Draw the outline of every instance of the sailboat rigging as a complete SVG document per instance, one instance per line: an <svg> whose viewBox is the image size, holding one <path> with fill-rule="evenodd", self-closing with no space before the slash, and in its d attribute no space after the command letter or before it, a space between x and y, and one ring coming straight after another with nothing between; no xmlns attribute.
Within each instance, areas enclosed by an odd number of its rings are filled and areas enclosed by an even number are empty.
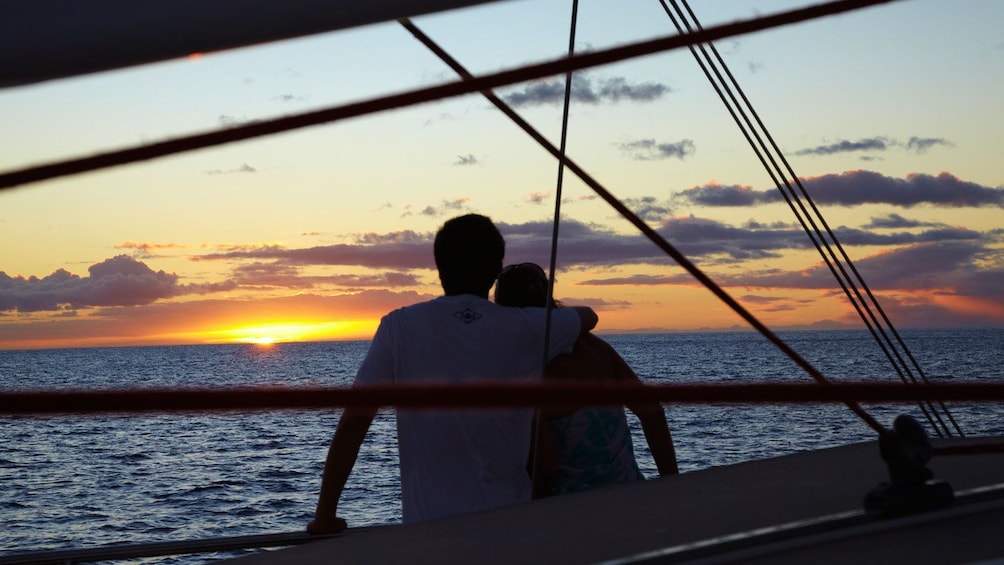
<svg viewBox="0 0 1004 565"><path fill-rule="evenodd" d="M688 48L784 199L853 307L904 384L917 384L918 380L902 357L900 351L908 357L920 378L920 382L929 383L927 377L825 219L779 147L714 44L710 42L706 44L691 44ZM669 0L673 7L671 11L665 0L658 0L680 35L703 29L687 0ZM932 401L918 406L938 436L953 435ZM937 403L960 437L965 435L943 402ZM881 322L875 315L876 310L881 317ZM895 338L895 344L889 336L890 332ZM862 289L867 295L868 301L861 293ZM839 258L833 248L840 252ZM882 326L883 321L889 332Z"/></svg>
<svg viewBox="0 0 1004 565"><path fill-rule="evenodd" d="M840 0L745 21L703 29L686 1L659 0L679 34L583 54L574 53L577 0L573 1L568 57L478 76L470 72L407 17L399 17L399 23L460 76L458 81L295 115L90 156L49 163L0 173L0 191L15 189L33 183L330 122L477 91L556 159L558 168L548 284L553 290L564 169L568 169L639 231L821 385L818 391L784 385L766 392L768 398L804 396L842 402L881 437L891 432L861 406L859 398L915 400L934 432L941 437L965 434L945 405L943 398L991 400L1003 396L1002 387L957 385L930 386L928 379L775 142L712 42L745 33L885 3L890 0ZM566 154L573 71L684 46L688 47L855 310L904 384L920 385L906 390L863 386L856 388L834 384L671 243ZM500 405L557 402L570 398L606 401L636 396L668 402L699 398L729 402L757 396L752 389L689 390L685 387L652 387L647 390L612 390L603 388L546 386L529 391L516 387L486 400L479 390L457 390L445 395L443 390L312 391L223 391L215 395L200 391L173 391L113 394L0 394L7 413L154 411L202 409L336 406L344 403L429 406L440 404ZM566 73L560 145L556 146L492 90L501 86ZM656 557L680 554L693 558L695 546L682 543ZM304 539L292 536L259 545L301 543ZM37 79L2 77L0 84L8 86ZM804 523L786 522L780 532L801 531ZM636 554L626 562L642 562L654 557L651 553ZM82 71L59 70L39 81ZM838 516L834 522L852 518L860 524L861 516ZM456 6L477 2L447 2ZM14 562L0 555L0 563ZM422 7L413 14L435 9ZM131 64L112 60L109 65Z"/></svg>

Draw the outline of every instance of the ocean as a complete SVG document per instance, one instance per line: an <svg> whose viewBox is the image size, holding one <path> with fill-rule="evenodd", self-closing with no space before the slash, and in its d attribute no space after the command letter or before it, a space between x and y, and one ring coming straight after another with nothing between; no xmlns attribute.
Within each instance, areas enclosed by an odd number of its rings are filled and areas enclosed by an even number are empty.
<svg viewBox="0 0 1004 565"><path fill-rule="evenodd" d="M338 410L79 416L0 417L0 555L30 550L80 548L116 543L184 540L302 530L312 516L327 446L338 419ZM0 389L6 391L40 389L101 389L260 385L307 386L349 385L369 342L332 342L42 350L0 351ZM875 434L843 405L665 406L682 472L872 439ZM659 384L709 382L811 382L810 378L761 336L748 332L604 335L646 382ZM1004 374L1004 329L901 330L904 339L931 382L1000 381ZM383 410L373 424L341 502L340 513L353 526L398 523L401 515L393 411ZM832 381L900 380L867 331L804 331L779 335ZM1004 435L1004 407L993 404L951 404L947 407L967 436ZM879 421L889 425L897 414L909 413L926 422L916 405L865 406ZM647 477L657 476L637 421L630 416L638 462ZM232 553L148 559L143 563L201 563L242 553Z"/></svg>

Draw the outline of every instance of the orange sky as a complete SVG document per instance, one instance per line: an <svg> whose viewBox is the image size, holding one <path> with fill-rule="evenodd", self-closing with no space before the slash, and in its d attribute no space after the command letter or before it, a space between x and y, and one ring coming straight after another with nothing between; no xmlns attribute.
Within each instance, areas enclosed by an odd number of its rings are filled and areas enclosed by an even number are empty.
<svg viewBox="0 0 1004 565"><path fill-rule="evenodd" d="M473 211L493 217L508 241L507 262L549 262L557 168L554 159L479 96L469 96L0 192L0 349L369 338L383 313L440 294L431 256L431 237L446 218ZM999 165L1004 127L998 92L1004 81L999 25L1002 3L955 4L916 0L741 37L720 45L732 70L828 222L893 322L901 327L1003 327L1004 323L1004 173ZM577 73L569 124L568 155L766 324L778 328L862 328L862 324L690 54L681 50ZM5 170L354 102L454 79L445 66L393 23L0 91L0 148ZM556 295L567 303L592 305L600 314L599 332L728 330L747 326L572 175L564 175ZM503 3L415 21L478 74L557 57L567 49L567 7L543 3ZM599 49L669 33L658 6L607 4L585 7L579 17L579 49ZM558 140L564 87L559 77L499 89L499 95L547 138ZM737 1L701 7L707 26L802 5L789 0Z"/></svg>

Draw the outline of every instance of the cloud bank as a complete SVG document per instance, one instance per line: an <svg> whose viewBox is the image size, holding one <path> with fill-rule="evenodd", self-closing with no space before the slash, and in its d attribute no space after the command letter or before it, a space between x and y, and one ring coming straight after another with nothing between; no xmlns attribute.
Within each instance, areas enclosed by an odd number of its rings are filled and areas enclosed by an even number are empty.
<svg viewBox="0 0 1004 565"><path fill-rule="evenodd" d="M16 310L22 312L76 309L92 307L119 307L145 305L163 299L188 294L202 294L235 288L231 281L213 285L179 285L177 275L153 270L143 263L125 255L120 255L88 267L88 276L82 277L60 269L43 278L11 277L0 271L0 311Z"/></svg>
<svg viewBox="0 0 1004 565"><path fill-rule="evenodd" d="M885 176L875 172L858 170L801 179L803 186L816 203L853 207L868 204L886 204L908 208L919 205L927 205L958 208L963 207L1004 207L1004 187L988 187L964 181L948 173L942 173L936 176L921 174L913 174L901 179ZM679 198L692 204L702 206L726 206L745 207L780 202L782 197L776 188L759 190L746 186L705 185L684 190L677 194Z"/></svg>

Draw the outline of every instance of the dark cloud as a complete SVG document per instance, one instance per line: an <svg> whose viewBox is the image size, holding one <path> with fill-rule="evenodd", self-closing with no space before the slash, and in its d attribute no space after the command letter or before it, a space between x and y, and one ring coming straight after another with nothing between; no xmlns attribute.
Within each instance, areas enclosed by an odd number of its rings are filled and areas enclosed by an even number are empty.
<svg viewBox="0 0 1004 565"><path fill-rule="evenodd" d="M870 222L861 227L868 229L901 229L942 226L943 224L931 222L923 222L909 219L897 214L888 214L887 216L881 217L873 217Z"/></svg>
<svg viewBox="0 0 1004 565"><path fill-rule="evenodd" d="M887 149L889 145L889 140L881 137L874 137L876 138L863 139L856 141L843 140L832 144L818 146L813 148L808 148L796 151L794 155L828 155L839 153L862 151L883 151Z"/></svg>
<svg viewBox="0 0 1004 565"><path fill-rule="evenodd" d="M628 235L619 234L603 227L565 219L561 224L559 231L559 265L611 265L627 263L650 263L667 261L664 254L643 236L632 233ZM506 263L516 263L530 261L543 265L549 262L551 240L553 228L551 222L542 221L519 224L498 223L499 228L506 240Z"/></svg>
<svg viewBox="0 0 1004 565"><path fill-rule="evenodd" d="M859 270L867 280L879 288L918 290L930 290L947 289L954 293L990 299L1000 303L1004 286L1004 267L1001 263L999 250L988 248L975 242L945 241L913 245L874 255L857 262Z"/></svg>
<svg viewBox="0 0 1004 565"><path fill-rule="evenodd" d="M391 234L360 234L358 244L339 244L292 249L281 246L259 246L205 254L191 257L196 261L231 261L235 262L254 261L268 264L270 269L279 271L281 266L295 266L322 265L401 269L434 269L431 243L432 234L419 235L413 232L398 232Z"/></svg>
<svg viewBox="0 0 1004 565"><path fill-rule="evenodd" d="M899 232L887 234L876 233L860 229L842 226L832 229L838 240L844 244L851 245L901 245L937 241L975 241L982 240L985 236L979 232L963 228L957 228L941 226L918 233L906 232Z"/></svg>
<svg viewBox="0 0 1004 565"><path fill-rule="evenodd" d="M82 277L60 269L43 278L29 277L11 277L0 271L0 310L17 310L21 312L48 311L107 306L133 306L149 304L157 300L185 294L211 292L222 289L229 285L178 285L178 275L153 270L143 263L125 255L120 255L88 267L89 275Z"/></svg>
<svg viewBox="0 0 1004 565"><path fill-rule="evenodd" d="M805 248L809 243L807 238L801 230L790 226L779 228L762 227L758 225L749 225L745 227L737 227L713 220L691 217L686 218L675 218L664 223L659 233L686 255L696 257L713 257L722 262L728 262L777 257L780 250Z"/></svg>
<svg viewBox="0 0 1004 565"><path fill-rule="evenodd" d="M248 265L234 275L240 284L250 284L249 279L236 275L263 277L300 277L296 269L307 266L344 266L405 273L414 270L435 270L432 252L433 232L398 231L385 234L359 234L352 243L299 248L275 246L250 246L195 256L196 261L227 261ZM811 250L811 242L798 225L784 222L765 223L750 221L738 226L699 217L667 217L671 210L654 199L642 198L630 203L649 223L658 224L657 232L685 255L699 260L703 264L728 264L754 259L777 257L787 250ZM616 232L607 227L565 219L559 227L559 265L565 267L640 265L663 265L673 263L655 244L625 225L627 233ZM832 230L843 244L858 246L897 246L936 242L969 242L980 247L992 243L993 236L964 228L936 225L928 229L873 232L865 229L839 226ZM545 264L549 262L553 226L548 220L518 224L498 223L507 243L506 262L530 261ZM336 281L322 277L301 279L312 284L344 284L352 286L396 286L413 282L376 279L371 282Z"/></svg>
<svg viewBox="0 0 1004 565"><path fill-rule="evenodd" d="M908 141L904 143L897 140L879 136L855 141L845 140L838 141L834 143L798 150L794 154L799 156L812 155L830 155L839 153L862 152L882 152L897 147L901 147L910 152L921 154L935 146L954 146L951 142L943 138L923 138L915 136L910 137ZM864 156L863 160L876 160L875 156Z"/></svg>
<svg viewBox="0 0 1004 565"><path fill-rule="evenodd" d="M725 186L714 184L695 187L681 191L678 196L697 205L721 207L736 206L742 207L755 205L763 203L770 203L780 200L776 190L766 191L757 191L747 186Z"/></svg>
<svg viewBox="0 0 1004 565"><path fill-rule="evenodd" d="M620 143L619 148L633 159L640 160L654 160L670 158L677 158L681 160L695 153L695 147L693 141L689 139L685 139L674 143L659 143L653 139L642 139L635 141Z"/></svg>
<svg viewBox="0 0 1004 565"><path fill-rule="evenodd" d="M948 173L942 173L936 176L921 174L908 175L905 179L897 179L866 171L855 171L837 175L826 175L810 179L804 183L807 190L817 202L850 206L868 203L884 203L907 207L922 204L931 204L953 207L970 207L989 206L1004 207L1004 188L984 187L974 183L963 181Z"/></svg>
<svg viewBox="0 0 1004 565"><path fill-rule="evenodd" d="M687 256L725 262L776 256L778 250L805 247L809 242L801 231L790 227L758 229L737 228L716 221L693 218L675 218L663 222L658 232ZM561 264L611 266L629 264L672 264L671 259L653 243L638 233L621 234L602 227L566 220L561 223L559 246ZM515 225L502 223L500 227L507 241L507 262L534 261L542 264L548 261L552 228L548 221Z"/></svg>
<svg viewBox="0 0 1004 565"><path fill-rule="evenodd" d="M456 166L468 166L480 164L478 160L473 154L459 155L457 159L453 164Z"/></svg>
<svg viewBox="0 0 1004 565"><path fill-rule="evenodd" d="M925 152L930 148L937 145L950 146L954 145L950 142L942 138L927 138L911 137L905 145L908 150L920 154Z"/></svg>
<svg viewBox="0 0 1004 565"><path fill-rule="evenodd" d="M418 286L421 282L415 274L396 272L365 274L303 275L299 267L278 262L272 263L255 262L234 267L232 281L242 287L264 287L298 289L308 289L320 286L335 286L353 288L401 288Z"/></svg>
<svg viewBox="0 0 1004 565"><path fill-rule="evenodd" d="M571 98L575 103L598 104L605 102L618 102L622 100L648 102L659 98L671 91L668 86L657 83L648 83L630 84L624 77L618 77L595 80L591 77L579 74L574 76L572 81ZM552 81L534 82L517 91L512 91L502 96L503 100L513 107L534 106L564 103L565 83L562 79Z"/></svg>
<svg viewBox="0 0 1004 565"><path fill-rule="evenodd" d="M672 214L672 208L665 202L661 202L654 197L642 197L638 198L626 198L622 202L639 217L645 221L656 222L660 221Z"/></svg>
<svg viewBox="0 0 1004 565"><path fill-rule="evenodd" d="M1000 326L1000 314L1004 309L1001 292L1004 287L1004 260L999 249L987 247L977 242L944 241L915 244L877 253L856 261L855 265L872 290L882 294L880 301L885 311L902 326ZM746 288L818 290L836 294L838 288L830 269L820 263L804 270L787 271L780 269L716 275L714 279L724 288ZM579 285L692 285L697 283L688 273L679 274L616 276L583 281ZM759 311L778 311L790 309L813 300L776 298L746 294L741 301L756 305ZM970 307L959 309L932 299L935 295L950 300L956 298L969 302ZM859 324L854 313L849 311L846 318L832 324Z"/></svg>
<svg viewBox="0 0 1004 565"><path fill-rule="evenodd" d="M807 250L812 248L811 241L801 228L792 224L778 223L768 224L751 221L738 227L713 220L693 217L679 217L664 221L656 231L686 256L704 265L729 264L750 260L777 257L787 250ZM664 265L673 262L650 241L639 235L614 233L604 228L566 221L561 226L559 248L560 264L577 265L613 266L635 264ZM969 229L940 226L917 233L902 231L891 233L875 233L865 230L841 226L833 230L839 241L846 245L891 247L935 243L958 243L984 248L995 240L993 234L983 234ZM518 225L506 225L503 232L507 239L507 262L532 261L542 263L549 259L550 223L541 222ZM689 282L689 275L682 279L657 276L633 276L629 279L590 280L587 284L628 284L651 285Z"/></svg>
<svg viewBox="0 0 1004 565"><path fill-rule="evenodd" d="M1001 252L974 241L931 241L901 247L881 252L855 261L855 266L873 290L925 291L942 291L999 301L1001 297L1000 289L1004 287L1004 265L992 263ZM717 276L716 280L724 286L829 290L837 287L832 274L824 264L820 263L805 270L793 271L776 270ZM686 281L684 276L665 280L667 284Z"/></svg>
<svg viewBox="0 0 1004 565"><path fill-rule="evenodd" d="M797 310L813 303L812 299L794 299L786 297L777 297L763 296L752 294L748 294L743 296L739 297L739 301L746 304L755 304L758 312L784 312Z"/></svg>
<svg viewBox="0 0 1004 565"><path fill-rule="evenodd" d="M632 286L658 286L683 284L694 281L689 275L683 276L677 275L654 275L636 274L627 276L616 276L585 280L578 284L585 286L619 286L623 285Z"/></svg>
<svg viewBox="0 0 1004 565"><path fill-rule="evenodd" d="M912 174L903 179L888 177L875 172L858 170L843 173L826 175L802 180L804 187L815 202L822 204L853 206L868 204L887 204L905 207L926 204L949 207L1004 207L1004 187L987 187L961 180L946 172L936 176L921 174ZM777 189L758 191L748 187L709 185L682 190L678 196L696 205L715 206L748 206L781 201L781 197Z"/></svg>
<svg viewBox="0 0 1004 565"><path fill-rule="evenodd" d="M323 285L356 288L403 288L419 286L422 282L417 275L405 272L365 273L325 275L302 275L301 266L321 264L339 255L339 249L317 248L301 250L287 250L277 246L262 247L247 246L237 250L204 256L199 259L227 258L252 261L235 266L229 279L221 282L180 284L176 274L152 270L144 263L126 255L120 255L90 266L88 276L79 276L60 268L46 277L12 277L0 271L0 312L71 311L75 309L147 305L160 300L186 295L201 295L229 291L239 288L274 288L307 289ZM421 246L423 259L410 261L421 269L433 267L430 242L422 239L420 244L402 242L406 237L396 238L399 246L397 258L413 245ZM370 241L395 239L389 236L369 236ZM362 247L381 248L390 246L370 244Z"/></svg>
<svg viewBox="0 0 1004 565"><path fill-rule="evenodd" d="M232 278L237 284L246 287L272 287L295 288L310 288L314 285L300 277L300 269L294 266L276 263L253 262L248 264L240 265L234 268Z"/></svg>

